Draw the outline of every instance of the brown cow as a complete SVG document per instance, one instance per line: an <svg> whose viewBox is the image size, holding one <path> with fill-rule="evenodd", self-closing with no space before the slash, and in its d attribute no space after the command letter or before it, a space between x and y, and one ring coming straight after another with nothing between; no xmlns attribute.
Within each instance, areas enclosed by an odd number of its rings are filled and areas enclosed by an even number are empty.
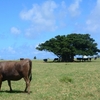
<svg viewBox="0 0 100 100"><path fill-rule="evenodd" d="M0 88L1 90L2 81L3 81L7 80L8 82L8 84L10 88L10 93L12 90L11 85L11 81L16 81L22 79L20 78L24 78L25 82L26 82L26 86L25 91L26 92L30 93L30 82L32 78L32 72L31 74L32 65L32 61L29 59L23 59L25 60L17 61L4 61L0 62Z"/></svg>

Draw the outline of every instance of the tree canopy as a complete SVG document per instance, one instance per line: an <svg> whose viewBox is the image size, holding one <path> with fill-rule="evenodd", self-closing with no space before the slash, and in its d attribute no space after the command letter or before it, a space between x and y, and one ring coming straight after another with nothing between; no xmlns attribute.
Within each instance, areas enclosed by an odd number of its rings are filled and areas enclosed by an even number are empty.
<svg viewBox="0 0 100 100"><path fill-rule="evenodd" d="M48 40L44 43L39 44L38 47L35 48L41 51L43 50L46 51L52 52L60 58L63 60L61 61L72 61L74 60L74 56L77 55L93 55L98 53L99 51L100 53L100 51L97 47L97 43L94 42L96 41L92 38L91 38L89 34L78 34L74 33L66 35L62 35L54 36L56 37L49 39L51 40Z"/></svg>

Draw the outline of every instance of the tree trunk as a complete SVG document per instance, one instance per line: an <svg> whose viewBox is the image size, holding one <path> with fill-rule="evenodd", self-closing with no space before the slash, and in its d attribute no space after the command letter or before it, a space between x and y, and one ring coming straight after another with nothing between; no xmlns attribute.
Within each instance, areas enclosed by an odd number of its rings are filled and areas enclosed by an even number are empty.
<svg viewBox="0 0 100 100"><path fill-rule="evenodd" d="M70 59L72 63L74 60L74 54L71 54L71 59Z"/></svg>
<svg viewBox="0 0 100 100"><path fill-rule="evenodd" d="M66 54L65 56L64 54L60 57L62 57L62 61L61 59L62 62L66 62L67 60Z"/></svg>
<svg viewBox="0 0 100 100"><path fill-rule="evenodd" d="M74 60L74 55L72 53L71 55L69 54L65 55L67 54L64 54L61 56L62 60L60 61L65 62L73 62Z"/></svg>

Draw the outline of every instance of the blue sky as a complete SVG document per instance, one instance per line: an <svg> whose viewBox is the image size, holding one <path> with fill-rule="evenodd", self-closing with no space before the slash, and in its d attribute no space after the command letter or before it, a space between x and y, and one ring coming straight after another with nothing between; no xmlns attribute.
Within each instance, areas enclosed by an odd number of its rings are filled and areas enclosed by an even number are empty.
<svg viewBox="0 0 100 100"><path fill-rule="evenodd" d="M81 34L89 33L96 43L98 43L98 48L100 48L100 35L99 37L100 31L100 0L0 0L0 59L18 59L22 57L27 58L33 59L35 55L38 59L48 58L52 58L56 56L52 53L41 51L39 51L35 49L38 44L50 39L58 35L66 35L72 33L83 33Z"/></svg>

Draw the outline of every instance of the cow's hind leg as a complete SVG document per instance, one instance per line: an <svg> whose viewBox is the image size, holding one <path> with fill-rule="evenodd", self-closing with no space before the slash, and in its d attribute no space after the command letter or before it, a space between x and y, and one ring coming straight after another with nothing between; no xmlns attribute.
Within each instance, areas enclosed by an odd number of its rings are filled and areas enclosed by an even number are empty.
<svg viewBox="0 0 100 100"><path fill-rule="evenodd" d="M24 91L30 93L30 81L28 77L24 77L24 79L26 83L26 87Z"/></svg>
<svg viewBox="0 0 100 100"><path fill-rule="evenodd" d="M2 81L0 79L0 91L1 89Z"/></svg>
<svg viewBox="0 0 100 100"><path fill-rule="evenodd" d="M11 82L12 81L8 80L8 84L10 89L10 92L12 92Z"/></svg>

